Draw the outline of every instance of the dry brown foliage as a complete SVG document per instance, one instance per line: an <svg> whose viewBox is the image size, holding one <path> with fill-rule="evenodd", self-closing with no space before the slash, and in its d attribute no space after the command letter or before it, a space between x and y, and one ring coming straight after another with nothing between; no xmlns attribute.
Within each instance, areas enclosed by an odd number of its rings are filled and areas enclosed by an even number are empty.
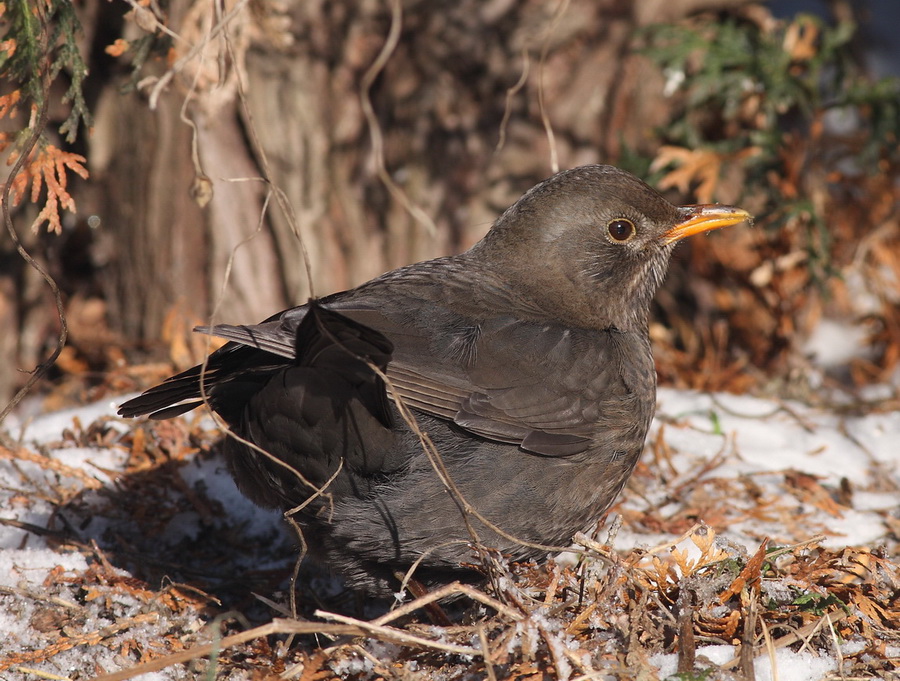
<svg viewBox="0 0 900 681"><path fill-rule="evenodd" d="M808 473L783 472L784 499L761 494L753 481L715 477L721 458L701 463L696 471L674 471L667 462L665 428L653 441L654 463L637 472L636 491L649 484L670 485L666 476L677 474L679 485L670 492L680 507L663 515L651 505L638 516L622 507L625 529L658 531L674 538L656 547L619 552L593 537L578 536L579 560L566 564L507 564L498 556L490 583L479 589L454 583L375 616L363 614L348 593L318 604L301 578L300 616L292 618L266 596L261 602L276 609L257 626L242 625L241 611L259 610L247 586L216 584L204 576L212 561L235 559L231 547L216 555L205 545L141 559L166 561L168 574L194 574L188 582L153 582L120 569L123 559L137 548L124 535L118 544L78 546L63 528L33 528L54 535L61 551L81 551L90 557L87 571L52 570L41 594L4 587L0 596L42 602L30 625L47 634L43 647L0 654L0 670L24 671L75 647L92 657L103 649L116 651L123 671L99 676L105 681L132 678L142 673L187 664L193 675L214 665L218 676L247 675L251 678L362 679L439 678L570 679L609 675L622 679L654 678L653 654L676 654L682 671L710 670L711 678L745 678L752 660L783 647L833 652L846 678L877 678L897 669L889 647L900 644L900 569L897 553L863 548L825 549L790 500L837 514L853 505L849 497L838 504ZM207 449L212 433L180 419L137 426L124 433L105 419L68 430L59 446L102 445L128 453L124 470L115 474L120 494L90 511L110 518L131 518L150 537L159 535L176 515L188 509L202 518L240 524L196 487L186 485L178 471ZM753 556L719 539L717 531L746 518L791 523L797 536L810 537L792 545L775 547L763 536ZM56 467L66 485L51 492L61 508L78 509L84 495L97 492L96 480ZM735 645L735 659L716 666L697 654L698 645ZM450 621L438 625L426 615L426 605L442 602ZM841 658L834 647L836 641L870 641ZM289 578L291 558L285 555L283 571L268 576L270 589ZM41 455L24 449L3 452L4 456L34 463ZM147 612L116 616L124 602L146 603ZM98 606L113 622L99 627L93 624ZM79 597L58 598L75 587ZM240 530L217 529L220 537Z"/></svg>

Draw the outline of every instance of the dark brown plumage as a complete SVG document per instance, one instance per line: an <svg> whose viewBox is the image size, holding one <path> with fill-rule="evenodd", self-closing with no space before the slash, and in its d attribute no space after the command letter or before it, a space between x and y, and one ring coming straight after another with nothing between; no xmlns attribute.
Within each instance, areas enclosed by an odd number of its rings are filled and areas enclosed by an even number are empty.
<svg viewBox="0 0 900 681"><path fill-rule="evenodd" d="M561 172L533 188L498 219L484 239L465 253L399 268L360 286L284 312L256 326L216 326L207 332L232 341L209 357L202 382L211 407L242 437L271 454L282 466L230 437L225 444L226 457L239 487L257 503L289 510L315 497L299 514L309 546L356 587L384 591L396 570L403 571L424 555L417 575L428 581L441 580L472 560L470 536L458 505L440 481L414 432L407 426L369 362L381 369L434 443L459 491L487 519L515 537L542 544L565 544L609 508L638 461L654 410L656 380L648 335L649 303L665 274L674 243L685 236L750 219L746 211L724 206L675 207L639 179L614 167L597 165ZM201 405L200 367L195 367L121 405L120 415L165 418ZM519 560L541 556L542 551L509 540L469 517L482 542Z"/></svg>

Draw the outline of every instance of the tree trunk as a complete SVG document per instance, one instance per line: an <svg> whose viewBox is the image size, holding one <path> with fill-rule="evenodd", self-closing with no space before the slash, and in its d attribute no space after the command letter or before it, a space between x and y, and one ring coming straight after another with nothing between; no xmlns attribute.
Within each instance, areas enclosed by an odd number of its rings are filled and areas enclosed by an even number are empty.
<svg viewBox="0 0 900 681"><path fill-rule="evenodd" d="M168 50L152 54L140 72L141 92L120 92L129 72L127 56L114 60L103 52L121 32L135 47L152 22L110 16L127 5L91 0L83 4L96 120L87 151L91 180L75 196L82 220L96 214L102 228L90 232L100 288L83 295L106 298L109 326L132 345L155 345L176 316L185 326L206 320L215 307L217 321L256 322L286 306L349 287L405 263L463 250L480 238L498 214L532 184L559 168L594 162L614 163L655 152L653 129L667 117L661 76L636 50L637 28L651 21L672 20L696 9L740 4L741 0L573 0L569 4L532 0L402 1L399 38L367 92L378 127L374 132L363 111L364 82L391 32L391 2L312 0L278 6L265 0L248 4L226 21L228 42L212 30L236 5L202 0L171 0L161 21L179 36ZM211 181L212 199L204 208L191 196L198 174L192 149L196 133L198 169ZM151 111L147 95L169 67L176 71ZM381 137L385 172L396 186L388 188L378 171L375 137ZM196 46L202 61L182 61ZM283 193L288 211L283 208L270 191ZM157 29L158 45L170 39Z"/></svg>

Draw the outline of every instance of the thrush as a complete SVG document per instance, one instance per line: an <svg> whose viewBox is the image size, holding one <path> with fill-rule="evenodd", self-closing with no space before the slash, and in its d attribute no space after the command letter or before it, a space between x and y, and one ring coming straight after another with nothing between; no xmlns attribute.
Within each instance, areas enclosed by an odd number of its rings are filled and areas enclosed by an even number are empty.
<svg viewBox="0 0 900 681"><path fill-rule="evenodd" d="M721 205L675 206L633 175L611 166L591 165L560 172L534 187L498 218L484 238L466 252L402 267L356 287L280 313L259 324L197 329L230 341L200 364L120 405L119 415L168 418L207 403L238 436L225 438L224 455L239 488L258 505L294 510L310 550L344 576L349 586L376 592L391 590L393 577L418 562L416 574L428 583L451 579L473 561L472 538L516 560L544 558L547 546L564 545L608 510L630 476L641 453L655 407L656 377L648 332L650 301L663 279L675 244L687 236L752 219L745 210ZM423 434L435 447L439 460L423 445Z"/></svg>

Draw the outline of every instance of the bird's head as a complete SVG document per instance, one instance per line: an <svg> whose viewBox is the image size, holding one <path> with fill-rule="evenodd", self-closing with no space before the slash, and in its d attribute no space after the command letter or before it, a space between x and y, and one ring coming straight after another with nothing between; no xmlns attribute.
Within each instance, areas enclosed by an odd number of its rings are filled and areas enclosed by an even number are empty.
<svg viewBox="0 0 900 681"><path fill-rule="evenodd" d="M752 219L749 213L738 208L718 205L675 206L638 178L613 166L591 165L560 172L531 189L498 219L488 234L471 252L496 270L539 309L565 323L626 330L646 328L651 299L664 278L674 245L685 237Z"/></svg>

